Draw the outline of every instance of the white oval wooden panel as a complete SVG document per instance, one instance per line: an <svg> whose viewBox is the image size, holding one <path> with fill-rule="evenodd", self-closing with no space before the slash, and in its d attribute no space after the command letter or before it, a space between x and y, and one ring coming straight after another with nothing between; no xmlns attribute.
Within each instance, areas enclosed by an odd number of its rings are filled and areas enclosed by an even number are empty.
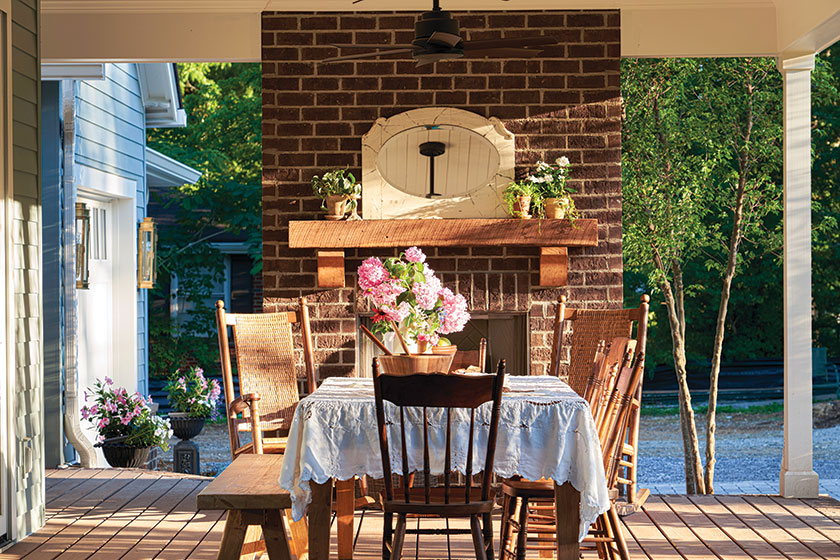
<svg viewBox="0 0 840 560"><path fill-rule="evenodd" d="M410 128L395 135L387 141L378 154L377 166L385 181L394 187L413 196L424 197L429 191L429 158L420 154L419 145L429 141L443 142L445 146L444 154L435 158L435 191L445 198L463 196L494 183L500 167L500 156L498 150L488 139L469 129L451 125L441 125L431 129L424 126Z"/></svg>

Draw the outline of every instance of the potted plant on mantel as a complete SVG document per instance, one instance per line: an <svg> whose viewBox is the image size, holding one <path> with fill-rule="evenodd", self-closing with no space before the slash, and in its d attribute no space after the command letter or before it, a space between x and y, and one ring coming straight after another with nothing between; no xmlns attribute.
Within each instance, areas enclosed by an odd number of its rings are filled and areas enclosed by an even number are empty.
<svg viewBox="0 0 840 560"><path fill-rule="evenodd" d="M322 208L327 209L326 220L340 220L344 218L349 201L349 209L354 209L361 194L361 185L357 183L354 175L346 169L338 168L329 171L320 176L313 176L311 182L314 194L322 200Z"/></svg>
<svg viewBox="0 0 840 560"><path fill-rule="evenodd" d="M378 334L393 334L399 341L404 353L400 355L381 356L379 361L385 374L400 374L434 372L448 372L456 349L440 336L462 331L470 317L464 296L445 288L430 267L425 263L426 255L416 247L411 247L398 256L381 261L375 257L368 258L358 268L358 283L364 300L370 303L375 311L372 331ZM443 346L441 342L450 348L442 353L428 353L432 347Z"/></svg>
<svg viewBox="0 0 840 560"><path fill-rule="evenodd" d="M218 417L217 403L221 392L220 384L214 380L209 381L205 378L203 369L199 367L190 367L186 372L176 371L170 378L164 389L168 392L168 400L172 410L169 414L169 421L175 436L183 440L188 440L198 435L202 430L207 418L214 419Z"/></svg>
<svg viewBox="0 0 840 560"><path fill-rule="evenodd" d="M542 203L540 192L532 182L526 180L524 181L512 182L507 186L503 192L503 197L508 207L509 212L511 216L522 219L530 219L533 214L538 214Z"/></svg>
<svg viewBox="0 0 840 560"><path fill-rule="evenodd" d="M553 165L540 160L526 181L533 185L542 201L542 207L545 217L551 219L561 219L566 218L572 220L576 217L576 210L571 195L575 190L566 186L571 170L571 166L567 157L563 156L555 160Z"/></svg>
<svg viewBox="0 0 840 560"><path fill-rule="evenodd" d="M82 418L92 423L97 429L98 433L96 446L102 448L106 460L112 467L133 468L145 466L151 447L159 446L165 451L169 448L170 428L168 421L152 413L152 398L145 398L139 393L129 394L125 388L112 388L114 382L106 376L104 382L96 381L92 394L85 393L85 402L93 397L93 404L83 406L81 410Z"/></svg>

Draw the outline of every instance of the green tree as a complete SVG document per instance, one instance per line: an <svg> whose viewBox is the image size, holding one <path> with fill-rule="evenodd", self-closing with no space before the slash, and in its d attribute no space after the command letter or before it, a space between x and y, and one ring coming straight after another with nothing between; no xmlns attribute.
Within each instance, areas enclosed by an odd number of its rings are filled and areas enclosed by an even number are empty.
<svg viewBox="0 0 840 560"><path fill-rule="evenodd" d="M685 456L686 485L688 493L713 493L715 454L715 414L718 378L727 328L727 315L736 272L751 260L768 258L779 243L778 219L781 190L778 182L781 160L781 79L772 61L765 59L685 59L677 60L625 60L622 64L622 85L625 105L623 129L624 243L627 268L644 278L647 285L659 291L664 301L679 392L680 414ZM719 284L717 307L706 298L706 307L717 311L712 331L709 409L706 426L706 462L704 471L687 379L687 298L709 289L709 284ZM656 324L663 324L666 317L656 317Z"/></svg>
<svg viewBox="0 0 840 560"><path fill-rule="evenodd" d="M191 359L208 369L214 366L217 358L213 309L210 300L211 290L223 273L221 254L211 246L211 242L225 231L246 236L255 275L262 268L261 153L261 73L259 64L191 63L179 65L179 74L187 120L187 127L149 130L148 146L203 172L201 179L195 185L185 185L168 191L159 201L174 212L176 224L161 229L159 240L159 270L163 287L172 276L177 274L179 299L190 309L189 319L176 324L170 324L168 310L156 309L151 314L151 360L154 373L161 374L181 366ZM157 296L164 298L169 295L158 292Z"/></svg>

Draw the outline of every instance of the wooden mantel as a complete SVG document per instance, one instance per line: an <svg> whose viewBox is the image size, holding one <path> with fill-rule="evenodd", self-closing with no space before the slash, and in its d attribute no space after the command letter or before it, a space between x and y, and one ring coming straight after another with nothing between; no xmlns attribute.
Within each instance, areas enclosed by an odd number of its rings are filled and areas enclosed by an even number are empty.
<svg viewBox="0 0 840 560"><path fill-rule="evenodd" d="M565 286L567 274L567 247L597 246L597 219L576 219L573 224L569 220L471 219L401 219L396 220L322 221L291 221L289 228L289 247L293 249L318 249L318 286L322 288L344 287L344 248L402 248L411 246L430 247L492 246L541 246L540 284L544 286Z"/></svg>

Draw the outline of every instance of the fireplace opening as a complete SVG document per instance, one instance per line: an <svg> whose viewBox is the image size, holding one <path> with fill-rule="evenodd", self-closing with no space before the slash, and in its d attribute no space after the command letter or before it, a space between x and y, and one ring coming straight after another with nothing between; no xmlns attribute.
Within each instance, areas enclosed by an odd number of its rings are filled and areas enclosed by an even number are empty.
<svg viewBox="0 0 840 560"><path fill-rule="evenodd" d="M446 336L452 343L458 347L458 351L453 362L453 368L464 367L477 364L481 337L487 339L487 363L483 365L483 370L488 372L495 371L498 361L502 359L506 360L506 371L511 374L524 375L529 374L528 359L529 354L528 319L527 314L492 313L488 314L474 314L463 331ZM380 353L366 336L359 336L357 354L359 360L356 365L359 377L371 377L371 360ZM370 328L372 324L371 315L357 316L357 323Z"/></svg>

